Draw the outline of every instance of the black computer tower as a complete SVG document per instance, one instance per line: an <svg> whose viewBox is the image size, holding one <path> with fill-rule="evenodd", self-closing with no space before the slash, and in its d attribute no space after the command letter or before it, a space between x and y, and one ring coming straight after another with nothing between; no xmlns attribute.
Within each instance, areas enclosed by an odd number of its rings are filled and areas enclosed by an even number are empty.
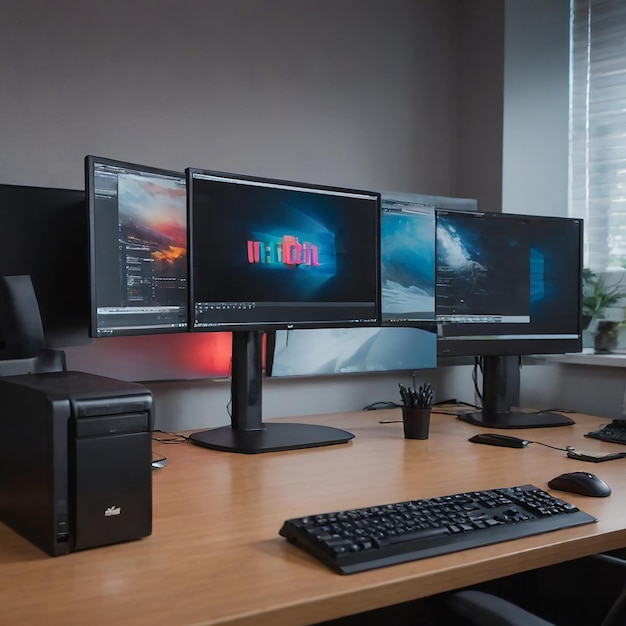
<svg viewBox="0 0 626 626"><path fill-rule="evenodd" d="M60 555L79 550L136 539L150 535L152 531L152 501L151 436L153 417L153 399L149 390L142 385L81 372L63 371L0 377L0 519L50 555Z"/></svg>

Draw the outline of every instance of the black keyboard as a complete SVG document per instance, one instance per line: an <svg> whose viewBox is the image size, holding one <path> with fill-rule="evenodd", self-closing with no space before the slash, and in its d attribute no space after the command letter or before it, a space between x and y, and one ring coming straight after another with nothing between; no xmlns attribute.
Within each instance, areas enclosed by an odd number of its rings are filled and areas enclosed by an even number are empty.
<svg viewBox="0 0 626 626"><path fill-rule="evenodd" d="M285 521L279 534L309 553L339 573L348 574L510 540L598 521L594 517L532 485L524 485L515 487L473 492L302 517Z"/></svg>
<svg viewBox="0 0 626 626"><path fill-rule="evenodd" d="M608 425L603 428L598 430L589 432L584 436L604 441L615 443L626 444L626 428L622 427L612 427Z"/></svg>

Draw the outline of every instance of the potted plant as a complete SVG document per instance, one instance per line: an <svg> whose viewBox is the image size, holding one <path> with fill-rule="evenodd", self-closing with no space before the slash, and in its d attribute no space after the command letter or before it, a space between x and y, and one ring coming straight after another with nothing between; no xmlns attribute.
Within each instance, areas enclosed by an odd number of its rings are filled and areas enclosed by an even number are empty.
<svg viewBox="0 0 626 626"><path fill-rule="evenodd" d="M588 268L584 268L582 279L582 310L583 328L587 328L592 318L598 319L602 319L605 314L607 308L615 305L621 298L626 297L626 293L622 292L619 285L607 286L604 278Z"/></svg>

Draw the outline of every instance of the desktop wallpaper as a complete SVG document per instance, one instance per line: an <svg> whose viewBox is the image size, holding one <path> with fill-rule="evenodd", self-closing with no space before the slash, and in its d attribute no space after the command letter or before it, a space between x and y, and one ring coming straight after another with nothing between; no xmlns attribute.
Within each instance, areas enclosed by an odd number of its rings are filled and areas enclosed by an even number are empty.
<svg viewBox="0 0 626 626"><path fill-rule="evenodd" d="M357 302L377 300L378 252L378 202L368 199L328 194L311 190L305 191L201 179L195 179L192 186L191 213L192 266L195 302Z"/></svg>
<svg viewBox="0 0 626 626"><path fill-rule="evenodd" d="M580 332L582 251L582 222L578 219L556 218L533 218L531 224L531 321L534 332L571 333Z"/></svg>
<svg viewBox="0 0 626 626"><path fill-rule="evenodd" d="M416 204L412 202L394 199L383 194L381 220L381 309L384 323L395 320L433 320L435 315L435 208Z"/></svg>
<svg viewBox="0 0 626 626"><path fill-rule="evenodd" d="M436 274L437 286L436 315L494 315L528 317L530 313L529 283L530 279L530 234L528 222L522 219L509 219L496 214L488 215L484 214L438 213L436 226L437 264Z"/></svg>
<svg viewBox="0 0 626 626"><path fill-rule="evenodd" d="M173 180L157 177L121 173L118 177L118 213L121 271L126 280L125 306L135 306L159 304L186 306L187 251L186 188Z"/></svg>

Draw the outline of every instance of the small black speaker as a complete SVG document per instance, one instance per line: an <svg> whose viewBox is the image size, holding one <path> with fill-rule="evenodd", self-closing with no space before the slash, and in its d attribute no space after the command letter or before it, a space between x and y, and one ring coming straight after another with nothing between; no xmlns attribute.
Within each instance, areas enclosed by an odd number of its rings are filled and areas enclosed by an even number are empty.
<svg viewBox="0 0 626 626"><path fill-rule="evenodd" d="M25 359L37 356L46 346L46 342L38 303L30 275L16 275L14 276L0 276L0 359L4 360L15 359Z"/></svg>

